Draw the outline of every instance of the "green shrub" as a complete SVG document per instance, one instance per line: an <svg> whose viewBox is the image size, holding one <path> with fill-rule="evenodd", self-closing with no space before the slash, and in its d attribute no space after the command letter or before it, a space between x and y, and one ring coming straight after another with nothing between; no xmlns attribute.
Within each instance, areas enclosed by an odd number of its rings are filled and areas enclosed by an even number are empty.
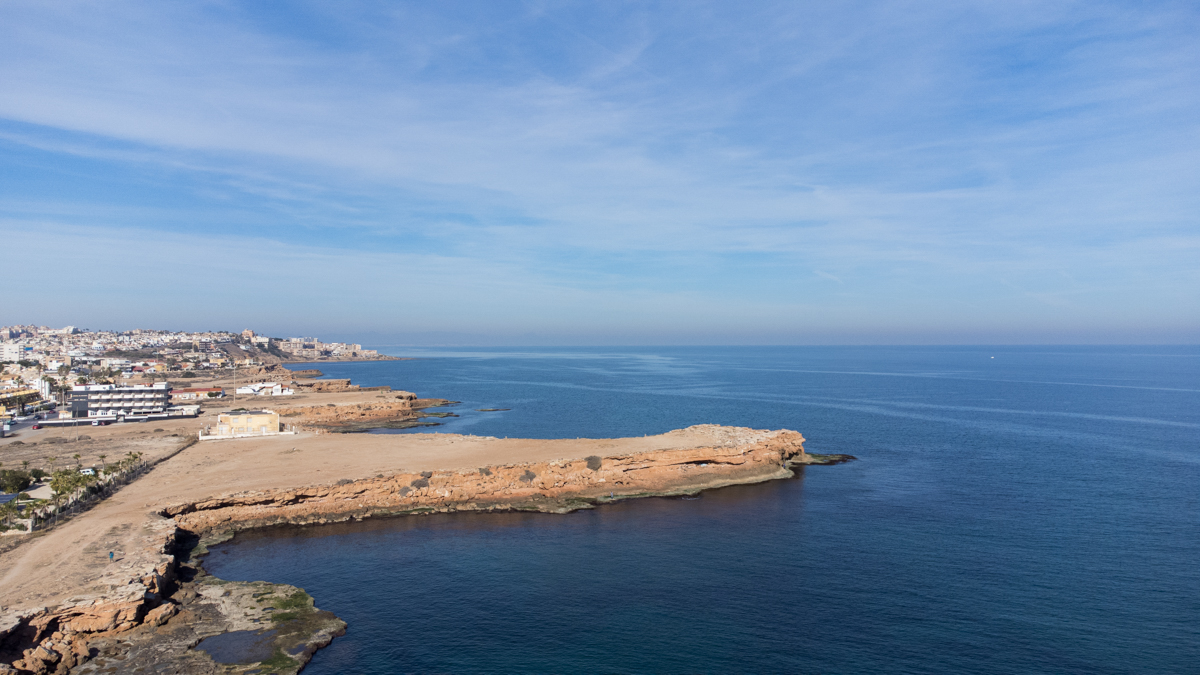
<svg viewBox="0 0 1200 675"><path fill-rule="evenodd" d="M587 464L587 468L593 471L598 471L602 466L602 461L601 457L593 455L586 458Z"/></svg>
<svg viewBox="0 0 1200 675"><path fill-rule="evenodd" d="M271 604L278 609L294 609L307 607L309 603L309 596L304 590L297 590L286 598L276 600Z"/></svg>
<svg viewBox="0 0 1200 675"><path fill-rule="evenodd" d="M532 480L538 476L531 471L527 469L522 476L519 477L518 480L525 483L531 483Z"/></svg>
<svg viewBox="0 0 1200 675"><path fill-rule="evenodd" d="M30 474L26 472L17 470L0 470L0 491L7 493L18 493L27 488L33 482Z"/></svg>

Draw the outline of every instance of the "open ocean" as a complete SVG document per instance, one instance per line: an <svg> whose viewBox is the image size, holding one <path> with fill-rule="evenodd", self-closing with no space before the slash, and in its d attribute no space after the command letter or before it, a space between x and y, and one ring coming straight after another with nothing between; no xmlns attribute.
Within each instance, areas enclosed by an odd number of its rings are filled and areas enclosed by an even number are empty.
<svg viewBox="0 0 1200 675"><path fill-rule="evenodd" d="M1192 347L630 348L383 351L422 357L416 361L318 364L325 375L463 401L436 431L515 437L610 437L652 434L701 423L799 430L810 452L853 454L858 462L806 468L796 479L706 492L697 500L647 499L570 514L453 514L246 533L216 548L203 564L219 578L294 583L349 623L348 632L314 657L305 674L405 673L1200 673L1200 348Z"/></svg>

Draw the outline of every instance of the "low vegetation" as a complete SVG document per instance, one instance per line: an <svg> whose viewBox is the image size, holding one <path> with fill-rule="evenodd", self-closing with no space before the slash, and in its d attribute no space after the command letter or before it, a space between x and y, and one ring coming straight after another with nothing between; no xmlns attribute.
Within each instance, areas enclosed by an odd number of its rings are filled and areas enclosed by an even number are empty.
<svg viewBox="0 0 1200 675"><path fill-rule="evenodd" d="M0 470L0 492L9 493L17 493L22 491L29 487L33 482L33 478L31 474L27 472L18 470Z"/></svg>

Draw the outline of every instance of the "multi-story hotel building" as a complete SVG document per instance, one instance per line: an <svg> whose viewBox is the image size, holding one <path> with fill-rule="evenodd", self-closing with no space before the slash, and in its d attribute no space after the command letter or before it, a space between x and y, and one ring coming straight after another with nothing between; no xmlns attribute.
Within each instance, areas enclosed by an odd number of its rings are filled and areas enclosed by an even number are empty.
<svg viewBox="0 0 1200 675"><path fill-rule="evenodd" d="M149 385L120 386L109 384L73 386L69 396L69 409L72 418L103 417L120 417L166 413L171 403L171 387L166 381Z"/></svg>

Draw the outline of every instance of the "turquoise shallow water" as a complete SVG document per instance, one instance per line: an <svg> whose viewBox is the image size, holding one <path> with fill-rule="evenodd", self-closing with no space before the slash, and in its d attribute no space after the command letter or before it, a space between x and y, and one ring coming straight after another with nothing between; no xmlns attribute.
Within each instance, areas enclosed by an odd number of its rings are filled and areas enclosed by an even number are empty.
<svg viewBox="0 0 1200 675"><path fill-rule="evenodd" d="M552 437L641 435L704 422L801 430L811 451L854 453L858 463L808 468L798 479L708 492L699 500L646 499L563 516L532 514L458 514L245 534L217 548L204 564L221 578L286 582L303 587L350 624L349 632L317 655L305 673L678 672L1200 672L1200 348L736 348L505 350L430 352L417 361L320 365L327 375L464 401L439 430L500 436Z"/></svg>

